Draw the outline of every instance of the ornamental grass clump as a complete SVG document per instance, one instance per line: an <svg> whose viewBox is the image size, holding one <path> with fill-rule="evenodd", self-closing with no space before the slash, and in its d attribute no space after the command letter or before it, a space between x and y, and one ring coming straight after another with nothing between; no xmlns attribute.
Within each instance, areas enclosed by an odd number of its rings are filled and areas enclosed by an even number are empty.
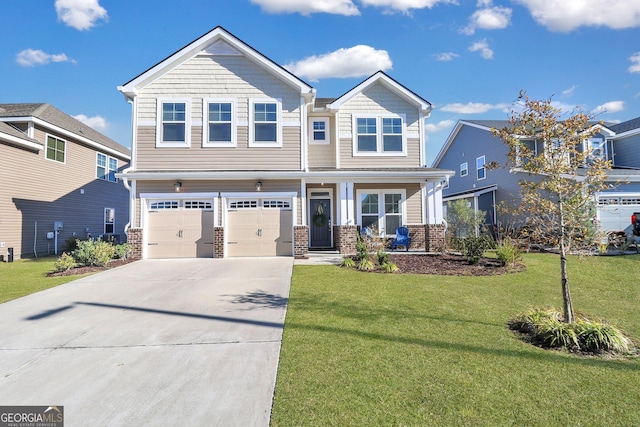
<svg viewBox="0 0 640 427"><path fill-rule="evenodd" d="M574 323L566 323L562 314L559 310L552 308L545 309L531 309L513 318L509 323L510 328L523 334L526 339L535 345L545 348L565 349L569 351L596 354L609 353L622 354L629 353L632 349L632 341L620 330L607 322L591 320L579 315Z"/></svg>

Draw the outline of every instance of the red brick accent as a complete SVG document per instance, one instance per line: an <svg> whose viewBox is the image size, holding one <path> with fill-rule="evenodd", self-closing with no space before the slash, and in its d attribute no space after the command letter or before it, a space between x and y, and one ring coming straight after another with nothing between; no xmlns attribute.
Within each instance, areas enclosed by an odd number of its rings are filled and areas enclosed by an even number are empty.
<svg viewBox="0 0 640 427"><path fill-rule="evenodd" d="M309 231L307 226L294 226L294 257L299 259L308 257L308 253Z"/></svg>
<svg viewBox="0 0 640 427"><path fill-rule="evenodd" d="M334 226L334 233L335 247L339 252L340 254L347 255L356 255L356 247L358 232L358 227L354 225L347 225L345 226Z"/></svg>
<svg viewBox="0 0 640 427"><path fill-rule="evenodd" d="M213 258L224 258L224 227L214 227L214 249Z"/></svg>
<svg viewBox="0 0 640 427"><path fill-rule="evenodd" d="M142 237L143 229L139 228L130 228L127 233L127 244L130 246L131 250L130 258L135 259L142 259Z"/></svg>
<svg viewBox="0 0 640 427"><path fill-rule="evenodd" d="M429 224L425 225L426 233L426 248L425 248L427 252L444 252L446 248L445 228L445 224Z"/></svg>
<svg viewBox="0 0 640 427"><path fill-rule="evenodd" d="M410 249L425 250L427 237L426 234L426 230L424 225L406 225L409 230L409 236L411 240Z"/></svg>

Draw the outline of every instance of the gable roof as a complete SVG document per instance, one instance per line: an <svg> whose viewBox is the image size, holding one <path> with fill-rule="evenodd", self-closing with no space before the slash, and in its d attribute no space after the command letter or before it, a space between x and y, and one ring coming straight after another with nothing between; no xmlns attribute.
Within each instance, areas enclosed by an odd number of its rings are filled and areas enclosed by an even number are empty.
<svg viewBox="0 0 640 427"><path fill-rule="evenodd" d="M87 144L113 153L128 160L130 159L130 150L85 124L47 103L25 103L21 104L0 104L0 122L32 122L59 131ZM26 137L31 141L35 141L30 138Z"/></svg>
<svg viewBox="0 0 640 427"><path fill-rule="evenodd" d="M640 117L638 117L615 125L609 126L609 129L616 133L618 135L634 131L640 132Z"/></svg>
<svg viewBox="0 0 640 427"><path fill-rule="evenodd" d="M436 168L446 153L462 127L465 126L470 126L489 132L493 129L501 129L512 125L508 120L459 120L451 132L435 159L432 164L432 167Z"/></svg>
<svg viewBox="0 0 640 427"><path fill-rule="evenodd" d="M379 83L410 103L415 105L423 114L428 116L433 109L433 105L386 74L382 71L378 71L350 90L336 99L328 105L328 109L335 110L339 109L341 105L374 85Z"/></svg>
<svg viewBox="0 0 640 427"><path fill-rule="evenodd" d="M236 37L221 26L218 26L172 54L121 86L117 89L130 98L134 98L138 91L179 65L199 54L241 54L305 95L310 99L315 95L315 89L311 86L284 68Z"/></svg>
<svg viewBox="0 0 640 427"><path fill-rule="evenodd" d="M6 123L0 121L0 141L9 143L23 147L36 150L42 150L44 147L42 143L32 138L28 137L24 132L10 124Z"/></svg>

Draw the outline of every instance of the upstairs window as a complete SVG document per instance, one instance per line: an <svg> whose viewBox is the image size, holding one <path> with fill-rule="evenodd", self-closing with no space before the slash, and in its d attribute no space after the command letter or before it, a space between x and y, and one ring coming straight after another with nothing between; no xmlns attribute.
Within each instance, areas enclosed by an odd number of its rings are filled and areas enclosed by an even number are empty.
<svg viewBox="0 0 640 427"><path fill-rule="evenodd" d="M159 115L157 129L158 127L156 145L170 147L184 147L189 146L190 131L189 116L189 107L190 103L186 100L164 100L158 99L158 105Z"/></svg>
<svg viewBox="0 0 640 427"><path fill-rule="evenodd" d="M203 146L227 146L236 144L236 135L234 122L235 112L235 106L233 101L215 101L205 101L206 121Z"/></svg>
<svg viewBox="0 0 640 427"><path fill-rule="evenodd" d="M330 141L329 136L329 120L324 118L320 119L314 118L310 120L310 144L329 144Z"/></svg>
<svg viewBox="0 0 640 427"><path fill-rule="evenodd" d="M117 182L117 178L115 176L118 170L118 164L117 159L105 155L101 153L97 153L96 177L102 180L106 180L112 182Z"/></svg>
<svg viewBox="0 0 640 427"><path fill-rule="evenodd" d="M403 117L354 117L354 124L355 133L354 142L354 155L406 155L406 149L404 123Z"/></svg>
<svg viewBox="0 0 640 427"><path fill-rule="evenodd" d="M481 156L476 159L476 163L477 177L478 181L486 178L485 157L486 156Z"/></svg>
<svg viewBox="0 0 640 427"><path fill-rule="evenodd" d="M465 162L460 164L460 176L463 177L468 175L468 162Z"/></svg>
<svg viewBox="0 0 640 427"><path fill-rule="evenodd" d="M251 100L251 106L250 145L255 146L282 146L280 118L281 114L280 103L274 100L262 101L264 100Z"/></svg>
<svg viewBox="0 0 640 427"><path fill-rule="evenodd" d="M46 158L58 162L65 163L65 159L66 141L60 139L53 136L47 136Z"/></svg>

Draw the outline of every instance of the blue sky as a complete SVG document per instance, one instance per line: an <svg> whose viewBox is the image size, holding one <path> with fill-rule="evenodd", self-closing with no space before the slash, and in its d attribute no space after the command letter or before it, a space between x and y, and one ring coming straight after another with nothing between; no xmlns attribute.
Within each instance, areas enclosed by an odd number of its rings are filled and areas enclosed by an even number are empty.
<svg viewBox="0 0 640 427"><path fill-rule="evenodd" d="M380 69L436 106L427 123L427 160L430 165L458 119L507 119L512 103L523 89L533 98L552 98L558 107L569 111L577 106L604 121L621 122L640 116L640 0L196 0L169 1L156 0L4 0L1 19L4 36L0 46L2 84L0 103L46 102L79 119L126 146L130 146L130 107L116 88L219 25L315 87L319 97L338 97Z"/></svg>

